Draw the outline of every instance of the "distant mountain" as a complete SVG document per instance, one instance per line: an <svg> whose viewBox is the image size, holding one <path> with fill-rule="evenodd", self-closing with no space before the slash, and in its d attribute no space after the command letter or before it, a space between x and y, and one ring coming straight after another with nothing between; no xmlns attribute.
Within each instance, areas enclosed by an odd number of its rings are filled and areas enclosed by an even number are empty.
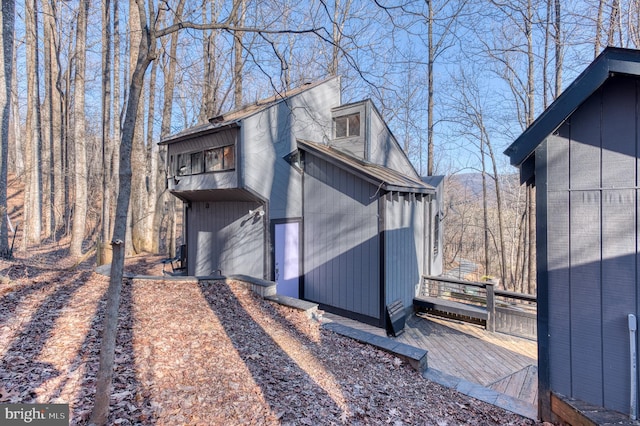
<svg viewBox="0 0 640 426"><path fill-rule="evenodd" d="M468 196L482 198L482 173L465 173L463 174L456 174L448 176L448 180L455 182L463 188ZM487 183L492 186L492 180L488 177Z"/></svg>
<svg viewBox="0 0 640 426"><path fill-rule="evenodd" d="M453 190L458 198L464 198L469 201L478 201L482 200L482 173L462 173L447 175L445 183L446 188L445 192ZM504 191L509 190L503 185L507 182L509 187L518 187L518 174L509 174L507 175L500 175L501 182L503 183L502 187ZM490 200L495 200L495 186L492 176L487 175L487 189Z"/></svg>

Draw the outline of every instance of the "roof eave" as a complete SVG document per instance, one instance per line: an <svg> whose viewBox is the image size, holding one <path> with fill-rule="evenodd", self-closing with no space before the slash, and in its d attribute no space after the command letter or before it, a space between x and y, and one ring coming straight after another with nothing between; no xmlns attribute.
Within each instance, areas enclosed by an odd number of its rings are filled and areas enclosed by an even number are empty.
<svg viewBox="0 0 640 426"><path fill-rule="evenodd" d="M193 131L189 132L188 130L168 137L158 142L158 145L167 145L198 137L209 134L217 133L224 130L235 127L240 127L240 121L235 121L226 123L213 127L207 127L200 130Z"/></svg>
<svg viewBox="0 0 640 426"><path fill-rule="evenodd" d="M552 104L503 152L510 157L510 163L515 166L520 166L533 152L540 143L555 130L590 96L613 74L640 75L640 51L616 48L608 48L582 72Z"/></svg>
<svg viewBox="0 0 640 426"><path fill-rule="evenodd" d="M385 191L390 192L418 193L421 194L432 194L436 192L436 189L425 183L423 183L418 186L401 186L396 184L392 184L384 180L370 174L341 160L335 156L332 156L313 146L312 143L306 141L298 140L299 146L302 150L308 151L344 170L374 185L378 186ZM416 182L416 185L420 183Z"/></svg>

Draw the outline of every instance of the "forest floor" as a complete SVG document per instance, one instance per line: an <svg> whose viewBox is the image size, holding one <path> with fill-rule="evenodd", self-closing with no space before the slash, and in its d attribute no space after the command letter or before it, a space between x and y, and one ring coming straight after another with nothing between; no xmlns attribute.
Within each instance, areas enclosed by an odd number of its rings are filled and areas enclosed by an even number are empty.
<svg viewBox="0 0 640 426"><path fill-rule="evenodd" d="M283 424L300 425L336 424L523 425L531 421L423 379L416 371L391 355L327 331L300 312L264 300L237 283L199 284L158 279L125 281L120 308L115 370L109 424L178 425ZM91 260L76 266L66 256L66 245L49 245L0 263L0 403L70 403L71 424L85 424L92 408L108 277L95 273ZM138 274L161 275L159 256L139 256L127 260L125 271Z"/></svg>
<svg viewBox="0 0 640 426"><path fill-rule="evenodd" d="M327 331L298 311L268 302L236 283L200 284L162 280L161 256L145 255L127 259L125 272L159 276L158 280L125 280L121 301L109 425L224 425L251 424L322 425L326 424L525 425L534 422L423 379L417 372L394 356ZM93 256L78 264L68 256L68 238L20 251L21 232L19 228L13 260L0 260L0 403L69 403L72 425L86 424L93 405L101 333L109 278L95 272ZM22 220L22 190L13 178L9 190L9 215L14 226Z"/></svg>

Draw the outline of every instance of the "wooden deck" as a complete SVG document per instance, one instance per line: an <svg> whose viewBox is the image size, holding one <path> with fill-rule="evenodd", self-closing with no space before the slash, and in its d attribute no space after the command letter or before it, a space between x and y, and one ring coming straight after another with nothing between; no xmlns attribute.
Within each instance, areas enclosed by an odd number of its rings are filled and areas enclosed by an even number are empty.
<svg viewBox="0 0 640 426"><path fill-rule="evenodd" d="M437 317L426 314L419 313L407 318L405 332L396 338L400 342L428 350L428 367L473 382L537 406L537 343L534 341L486 331L482 326ZM333 315L325 312L324 317L328 320L337 322L382 336L386 336L385 330Z"/></svg>

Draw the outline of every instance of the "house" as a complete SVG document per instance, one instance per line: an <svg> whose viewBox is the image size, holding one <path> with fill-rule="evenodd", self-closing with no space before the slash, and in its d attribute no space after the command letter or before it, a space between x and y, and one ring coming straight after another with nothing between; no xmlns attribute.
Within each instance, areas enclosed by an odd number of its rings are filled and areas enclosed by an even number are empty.
<svg viewBox="0 0 640 426"><path fill-rule="evenodd" d="M521 182L536 186L539 377L539 412L542 420L553 421L560 417L564 401L572 400L630 415L637 411L637 393L638 377L631 364L631 352L639 349L630 343L640 306L638 252L640 214L638 192L640 164L640 51L607 47L505 152L513 165L520 168Z"/></svg>
<svg viewBox="0 0 640 426"><path fill-rule="evenodd" d="M184 233L187 249L187 274L206 277L214 272L226 275L239 274L276 281L278 294L315 302L323 309L382 327L386 325L386 305L399 300L409 310L423 274L440 274L442 267L441 216L441 188L423 182L370 100L342 105L339 77L304 86L211 119L208 124L189 129L161 141L168 149L168 189L185 203Z"/></svg>

